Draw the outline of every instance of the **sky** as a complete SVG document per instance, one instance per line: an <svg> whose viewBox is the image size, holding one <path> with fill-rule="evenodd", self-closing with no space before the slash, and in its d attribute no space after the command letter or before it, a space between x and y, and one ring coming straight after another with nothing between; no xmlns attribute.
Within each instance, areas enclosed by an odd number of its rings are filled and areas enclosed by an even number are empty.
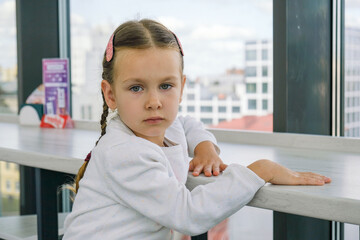
<svg viewBox="0 0 360 240"><path fill-rule="evenodd" d="M130 1L110 0L70 0L71 23L81 23L89 27L108 25L115 27L126 20L144 18L152 18L161 22L175 32L182 43L185 55L185 73L191 76L211 74L221 74L229 68L236 67L242 68L244 61L244 40L267 39L272 40L272 0L184 0L180 1L168 0L134 0ZM0 67L10 67L16 64L16 43L15 0L0 0ZM360 26L360 0L345 0L345 17L347 26Z"/></svg>
<svg viewBox="0 0 360 240"><path fill-rule="evenodd" d="M78 22L91 26L112 24L114 28L107 34L110 36L112 32L118 25L127 20L146 18L154 19L159 21L176 33L182 44L185 55L184 59L185 63L185 74L191 77L223 73L228 69L234 67L243 67L244 63L244 41L258 39L272 40L272 0L239 1L239 0L212 1L208 0L184 0L180 1L168 0L146 1L134 0L129 4L123 6L123 1L107 0L109 1L89 0L72 0L70 5L71 9L71 14L73 23ZM102 44L106 47L106 41ZM86 11L83 10L86 5Z"/></svg>

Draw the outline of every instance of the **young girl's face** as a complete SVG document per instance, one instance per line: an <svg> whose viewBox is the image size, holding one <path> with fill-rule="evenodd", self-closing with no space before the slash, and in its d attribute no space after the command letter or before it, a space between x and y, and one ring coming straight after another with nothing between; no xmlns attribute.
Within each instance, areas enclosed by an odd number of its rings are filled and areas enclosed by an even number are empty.
<svg viewBox="0 0 360 240"><path fill-rule="evenodd" d="M143 50L135 49L125 49L118 52L114 60L114 83L111 87L106 80L102 82L102 87L107 104L112 109L117 108L121 119L138 137L141 137L161 146L163 146L163 142L166 129L172 124L176 117L185 82L181 69L181 60L178 52L172 49L152 48Z"/></svg>

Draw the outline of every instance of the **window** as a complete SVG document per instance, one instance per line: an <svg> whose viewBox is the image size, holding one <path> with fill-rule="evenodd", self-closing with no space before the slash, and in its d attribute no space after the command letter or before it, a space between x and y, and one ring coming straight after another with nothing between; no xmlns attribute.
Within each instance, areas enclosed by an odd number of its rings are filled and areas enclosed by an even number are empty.
<svg viewBox="0 0 360 240"><path fill-rule="evenodd" d="M247 83L246 86L246 93L256 93L256 83Z"/></svg>
<svg viewBox="0 0 360 240"><path fill-rule="evenodd" d="M240 107L235 106L233 107L232 108L232 112L235 113L240 113Z"/></svg>
<svg viewBox="0 0 360 240"><path fill-rule="evenodd" d="M262 83L262 93L268 93L268 83Z"/></svg>
<svg viewBox="0 0 360 240"><path fill-rule="evenodd" d="M262 60L268 60L268 50L266 49L262 49Z"/></svg>
<svg viewBox="0 0 360 240"><path fill-rule="evenodd" d="M209 118L201 118L201 122L202 122L207 125L211 125L213 123L213 119Z"/></svg>
<svg viewBox="0 0 360 240"><path fill-rule="evenodd" d="M248 102L248 109L250 110L254 110L258 107L256 107L257 103L256 104L256 99L249 99Z"/></svg>
<svg viewBox="0 0 360 240"><path fill-rule="evenodd" d="M359 1L344 0L345 7L344 40L344 88L343 97L345 100L344 109L342 109L344 116L344 124L343 128L345 137L360 137L360 121L359 117L360 111L359 103L360 89L360 67L359 63L360 59L360 29L359 24L360 8ZM351 224L344 224L344 239L358 239L360 234L358 226Z"/></svg>
<svg viewBox="0 0 360 240"><path fill-rule="evenodd" d="M187 112L195 112L195 107L193 106L187 106Z"/></svg>
<svg viewBox="0 0 360 240"><path fill-rule="evenodd" d="M263 99L262 102L262 110L267 110L268 108L268 100L267 99Z"/></svg>
<svg viewBox="0 0 360 240"><path fill-rule="evenodd" d="M268 67L266 66L262 66L262 75L263 77L267 77L268 75Z"/></svg>
<svg viewBox="0 0 360 240"><path fill-rule="evenodd" d="M224 106L219 106L218 108L218 112L226 112L226 107Z"/></svg>
<svg viewBox="0 0 360 240"><path fill-rule="evenodd" d="M248 67L245 69L245 73L246 77L256 77L257 73L256 75L256 67Z"/></svg>
<svg viewBox="0 0 360 240"><path fill-rule="evenodd" d="M255 61L256 59L256 50L247 50L246 53L246 60L249 61Z"/></svg>
<svg viewBox="0 0 360 240"><path fill-rule="evenodd" d="M254 115L254 111L248 112L248 99L246 95L246 77L252 78L250 82L259 83L258 89L262 81L261 70L263 63L262 59L266 57L266 64L272 62L271 51L268 46L272 47L272 0L236 1L196 1L186 0L179 2L153 0L155 1L138 0L129 2L123 1L111 1L106 4L99 0L70 0L71 30L71 59L72 99L73 119L81 119L92 117L88 120L99 121L102 111L102 100L100 90L100 85L102 70L101 61L109 38L115 28L118 24L130 19L152 18L160 21L176 33L183 46L185 54L185 67L184 72L187 76L187 87L184 91L184 97L179 115L188 114L207 125L220 128L226 118L226 123L245 120L246 115ZM92 112L90 117L86 106L82 112L81 106L87 104L92 105ZM256 112L254 121L268 121ZM242 233L233 235L233 239L246 238ZM219 117L212 113L218 109ZM270 216L267 224L271 225L272 217ZM272 129L257 129L263 131L272 131ZM198 100L194 105L191 99ZM228 124L234 128L236 124ZM269 83L273 80L268 77ZM186 18L182 15L186 12ZM262 230L261 226L255 226Z"/></svg>
<svg viewBox="0 0 360 240"><path fill-rule="evenodd" d="M20 184L21 183L17 182L15 184L16 191L19 192L20 192Z"/></svg>
<svg viewBox="0 0 360 240"><path fill-rule="evenodd" d="M11 184L10 180L6 180L6 188L7 192L10 192L11 190Z"/></svg>
<svg viewBox="0 0 360 240"><path fill-rule="evenodd" d="M353 2L355 1L345 0L345 41L344 45L345 49L344 64L345 71L344 72L344 84L345 86L344 91L345 105L343 110L345 118L344 130L345 136L350 137L360 137L357 130L360 126L360 121L355 115L360 114L360 110L358 100L360 93L359 84L360 86L360 67L359 63L360 59L360 30L359 25L356 19L360 16L360 5Z"/></svg>
<svg viewBox="0 0 360 240"><path fill-rule="evenodd" d="M212 112L213 108L210 106L201 106L201 112Z"/></svg>
<svg viewBox="0 0 360 240"><path fill-rule="evenodd" d="M193 94L187 94L187 100L194 100L195 99L195 95Z"/></svg>
<svg viewBox="0 0 360 240"><path fill-rule="evenodd" d="M17 114L18 109L17 94L17 55L16 22L16 15L15 0L7 0L3 1L0 1L0 14L1 18L0 25L0 89L0 114L4 113L7 114Z"/></svg>

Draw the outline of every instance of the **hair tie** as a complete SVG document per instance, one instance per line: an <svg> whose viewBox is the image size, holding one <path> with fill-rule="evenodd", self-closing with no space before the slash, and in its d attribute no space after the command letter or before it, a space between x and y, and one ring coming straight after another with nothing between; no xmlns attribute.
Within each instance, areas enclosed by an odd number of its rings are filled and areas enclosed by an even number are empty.
<svg viewBox="0 0 360 240"><path fill-rule="evenodd" d="M109 62L112 60L114 51L113 48L113 44L114 34L112 34L107 45L106 50L106 61Z"/></svg>
<svg viewBox="0 0 360 240"><path fill-rule="evenodd" d="M90 160L91 156L91 151L90 151L84 160L86 162Z"/></svg>
<svg viewBox="0 0 360 240"><path fill-rule="evenodd" d="M184 54L181 43L180 44L180 40L179 40L174 32L170 31L174 36L180 51L181 55L184 56Z"/></svg>

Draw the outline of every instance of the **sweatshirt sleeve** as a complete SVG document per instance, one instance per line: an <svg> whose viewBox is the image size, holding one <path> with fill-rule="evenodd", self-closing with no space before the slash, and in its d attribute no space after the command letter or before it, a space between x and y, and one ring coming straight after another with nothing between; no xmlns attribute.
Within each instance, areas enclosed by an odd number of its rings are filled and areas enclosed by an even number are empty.
<svg viewBox="0 0 360 240"><path fill-rule="evenodd" d="M170 229L173 229L185 234L192 235L197 235L205 232L226 218L233 214L249 202L253 197L259 188L263 186L265 182L249 169L240 165L235 164L231 164L216 181L208 184L195 187L191 192L182 183L178 182L175 176L168 169L168 162L164 154L161 150L148 145L138 144L134 141L130 141L123 147L114 147L106 153L106 160L112 157L105 165L107 174L105 178L107 180L109 187L115 195L119 202L124 203L150 219ZM114 156L121 156L116 159Z"/></svg>
<svg viewBox="0 0 360 240"><path fill-rule="evenodd" d="M188 152L190 157L194 157L194 151L197 145L202 142L205 141L209 141L213 143L218 154L220 153L220 149L217 145L217 143L216 139L213 134L206 130L202 122L198 121L195 119L189 116L183 117L184 116L179 116L178 118L184 129L185 134L188 145Z"/></svg>

